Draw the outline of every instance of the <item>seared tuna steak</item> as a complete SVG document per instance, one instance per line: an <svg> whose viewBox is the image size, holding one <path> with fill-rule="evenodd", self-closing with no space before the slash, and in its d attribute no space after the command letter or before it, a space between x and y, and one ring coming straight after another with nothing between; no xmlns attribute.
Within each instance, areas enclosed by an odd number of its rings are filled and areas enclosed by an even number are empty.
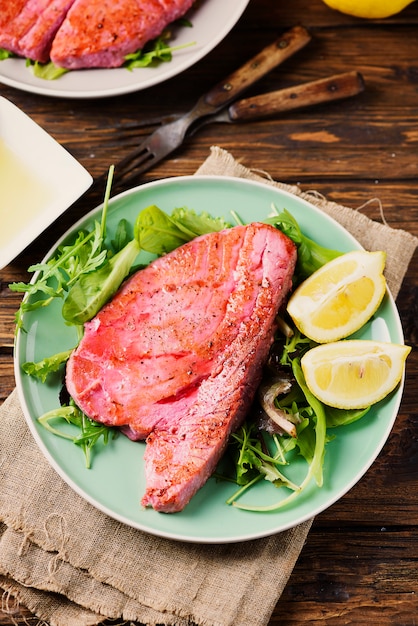
<svg viewBox="0 0 418 626"><path fill-rule="evenodd" d="M1 7L0 28L0 47L10 51L20 56L21 50L20 43L22 38L35 26L37 21L52 0L26 0L26 2L19 0L14 1L4 0L5 8Z"/></svg>
<svg viewBox="0 0 418 626"><path fill-rule="evenodd" d="M0 29L10 25L11 22L17 17L24 7L28 0L15 0L12 2L9 0L0 0Z"/></svg>
<svg viewBox="0 0 418 626"><path fill-rule="evenodd" d="M124 63L126 55L143 48L147 42L159 36L168 25L185 14L192 5L195 0L0 0L0 47L21 56L42 62L51 60L59 66L69 69L115 67L119 67Z"/></svg>
<svg viewBox="0 0 418 626"><path fill-rule="evenodd" d="M124 63L126 55L143 48L146 43L160 35L167 25L184 15L191 6L194 0L75 0L53 42L50 56L52 61L59 66L70 69L94 67L119 67Z"/></svg>
<svg viewBox="0 0 418 626"><path fill-rule="evenodd" d="M175 512L182 509L213 472L226 447L229 436L242 422L252 402L273 337L276 315L291 287L296 255L295 245L279 231L268 225L254 223L199 237L155 261L128 280L112 300L85 327L85 335L67 363L67 388L77 405L90 417L100 422L120 427L132 439L147 439L145 456L146 490L142 504L163 512Z"/></svg>
<svg viewBox="0 0 418 626"><path fill-rule="evenodd" d="M44 63L49 60L52 42L68 11L75 0L52 0L39 16L33 26L19 42L19 55L25 57Z"/></svg>

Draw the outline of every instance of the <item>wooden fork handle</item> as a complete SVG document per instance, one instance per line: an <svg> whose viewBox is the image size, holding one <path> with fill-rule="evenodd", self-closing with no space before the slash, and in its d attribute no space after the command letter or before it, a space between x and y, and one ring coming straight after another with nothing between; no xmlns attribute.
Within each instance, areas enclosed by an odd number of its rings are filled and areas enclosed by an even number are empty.
<svg viewBox="0 0 418 626"><path fill-rule="evenodd" d="M216 110L234 100L242 94L244 90L251 86L269 72L306 45L311 40L311 36L305 28L301 26L296 26L285 33L273 43L269 45L247 62L241 67L211 89L205 96L205 102L210 105Z"/></svg>
<svg viewBox="0 0 418 626"><path fill-rule="evenodd" d="M351 71L288 88L263 94L250 98L245 98L231 105L227 110L232 121L242 121L275 115L279 113L354 96L363 91L365 87L362 75L355 71Z"/></svg>

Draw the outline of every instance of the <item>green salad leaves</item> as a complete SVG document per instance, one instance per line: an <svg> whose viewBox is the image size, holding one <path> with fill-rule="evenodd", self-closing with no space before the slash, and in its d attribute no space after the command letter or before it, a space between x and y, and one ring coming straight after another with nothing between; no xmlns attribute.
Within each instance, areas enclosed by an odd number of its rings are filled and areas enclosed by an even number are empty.
<svg viewBox="0 0 418 626"><path fill-rule="evenodd" d="M176 46L169 46L167 42L167 37L163 35L153 41L143 49L131 54L126 55L125 60L124 67L131 71L136 68L151 67L155 67L164 62L171 62L173 55L173 53L179 50L195 45L195 42Z"/></svg>
<svg viewBox="0 0 418 626"><path fill-rule="evenodd" d="M289 237L297 246L298 255L296 271L296 276L300 282L326 263L341 255L341 252L323 247L303 234L297 222L290 212L285 209L279 213L275 207L273 207L278 214L263 221L276 227Z"/></svg>
<svg viewBox="0 0 418 626"><path fill-rule="evenodd" d="M90 470L91 464L92 449L101 441L103 445L107 445L110 438L114 438L118 435L116 430L94 421L89 418L70 400L69 404L60 407L45 414L38 419L43 427L53 434L69 440L73 443L81 448L84 454L86 468ZM52 424L57 420L61 421L63 420L69 425L76 427L76 435L68 432L61 428L57 429Z"/></svg>
<svg viewBox="0 0 418 626"><path fill-rule="evenodd" d="M286 415L290 422L295 424L296 434L292 436L285 432L266 432L263 427L263 421L258 418L254 409L238 432L232 435L232 441L229 448L230 463L223 464L217 474L218 479L231 480L237 484L238 488L228 500L228 504L250 511L263 512L278 510L293 500L314 480L319 488L323 483L323 471L326 443L335 436L329 433L329 429L352 423L363 417L370 409L354 410L346 410L331 408L321 403L308 389L300 364L301 357L305 351L316 345L305 337L295 328L286 338L283 346L281 336L276 340L281 346L280 372L292 379L291 391L277 396L274 402L276 409ZM270 482L276 487L287 487L291 493L273 504L264 506L243 503L239 500L253 485L263 479ZM307 469L305 476L298 484L286 474L286 468L291 469L296 456L305 460Z"/></svg>
<svg viewBox="0 0 418 626"><path fill-rule="evenodd" d="M323 482L323 468L327 441L334 436L329 430L361 418L368 410L344 411L327 407L315 398L307 388L300 364L301 355L316 344L299 333L291 319L281 319L272 351L277 375L284 376L289 383L283 391L273 381L269 387L268 372L262 386L267 388L269 407L280 415L279 425L285 424L285 428L267 428L256 403L241 428L232 435L228 450L216 473L217 480L233 481L238 488L226 503L250 511L269 511L278 509L289 503L314 481L320 487ZM62 299L62 316L65 323L76 327L78 339L82 337L84 323L94 317L130 274L141 268L141 251L160 257L198 236L232 227L230 222L184 207L175 208L169 215L153 204L140 211L133 225L121 219L112 240L107 237L106 227L108 203L113 172L111 167L100 219L94 221L90 230L81 230L59 247L53 257L28 269L35 274L30 283L12 283L10 290L26 293L16 317L17 328L24 332L25 313L47 306L58 299ZM99 442L105 446L112 438L115 430L90 420L69 398L61 406L38 419L51 432L72 441L83 449L87 467L91 467L93 450ZM273 206L275 214L264 221L281 230L295 242L298 250L298 261L294 279L296 283L341 253L324 248L305 236L293 216L285 209L280 212ZM44 358L36 363L23 363L23 371L44 383L51 374L62 375L72 349ZM290 492L272 505L261 506L245 502L241 498L261 479ZM291 477L294 459L303 459L307 470L301 480ZM231 212L233 222L242 223L237 215Z"/></svg>
<svg viewBox="0 0 418 626"><path fill-rule="evenodd" d="M0 48L0 61L3 60L10 58L14 56L13 53L3 48Z"/></svg>

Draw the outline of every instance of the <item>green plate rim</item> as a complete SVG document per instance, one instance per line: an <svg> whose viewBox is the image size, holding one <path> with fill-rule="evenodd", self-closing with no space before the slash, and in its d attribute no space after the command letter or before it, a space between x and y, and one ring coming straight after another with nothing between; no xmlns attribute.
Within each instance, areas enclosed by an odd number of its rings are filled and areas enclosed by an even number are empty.
<svg viewBox="0 0 418 626"><path fill-rule="evenodd" d="M122 455L132 457L131 447L141 445L121 436L111 450L105 448L95 457L92 470L85 470L81 456L78 460L79 468L73 468L74 452L66 448L74 445L49 433L36 422L40 408L44 412L52 394L56 393L58 383L43 385L30 379L22 373L21 364L44 345L36 333L46 331L38 313L29 313L30 333L17 332L15 341L14 364L17 389L27 424L39 448L51 466L74 491L103 513L127 525L150 534L176 540L197 543L231 543L251 540L272 535L289 529L315 516L333 504L352 488L368 470L382 449L391 431L397 415L402 395L404 379L392 395L371 409L373 416L339 430L338 436L327 445L324 486L320 489L313 484L289 506L273 513L255 513L239 510L223 503L232 488L211 478L182 513L169 515L142 508L139 503L141 493L125 493L113 469L124 471L119 467ZM240 197L244 203L271 199L281 208L286 205L299 221L306 235L327 238L326 230L330 229L333 241L343 242L346 251L362 248L355 238L331 217L303 198L267 183L226 176L193 175L162 179L141 185L112 198L109 204L108 222L111 236L111 222L122 217L121 212L134 203L137 212L136 203L149 196L164 199L182 195L205 194L204 205L214 198ZM398 311L391 295L389 290L364 337L403 343L403 333ZM48 252L45 261L66 238L99 215L103 205L99 205L71 227ZM339 459L350 458L350 452L363 441L367 443L357 459L359 466L342 467ZM269 484L260 484L258 497L279 500L279 493ZM126 469L131 473L141 467L141 454ZM130 497L135 501L139 512L132 513ZM182 204L199 211L207 209L191 205L187 200ZM268 215L267 211L249 220L255 221ZM96 473L94 479L86 478L85 472ZM216 209L210 210L213 215L228 211ZM252 204L243 211L252 215ZM250 491L246 500L251 501Z"/></svg>

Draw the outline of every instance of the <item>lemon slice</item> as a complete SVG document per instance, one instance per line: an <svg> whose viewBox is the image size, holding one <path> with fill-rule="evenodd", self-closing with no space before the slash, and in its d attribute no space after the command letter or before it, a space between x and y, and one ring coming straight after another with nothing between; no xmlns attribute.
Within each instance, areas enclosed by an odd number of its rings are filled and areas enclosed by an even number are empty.
<svg viewBox="0 0 418 626"><path fill-rule="evenodd" d="M413 2L413 0L324 0L324 3L330 7L343 13L354 16L369 19L385 18L396 14L402 11L407 6Z"/></svg>
<svg viewBox="0 0 418 626"><path fill-rule="evenodd" d="M305 335L319 344L338 340L347 337L362 327L378 309L386 290L386 281L383 275L386 255L383 251L370 252L359 250L341 255L323 266L300 284L289 299L287 309L296 326Z"/></svg>
<svg viewBox="0 0 418 626"><path fill-rule="evenodd" d="M301 366L308 388L323 403L336 408L345 409L360 409L365 408L379 401L385 397L395 388L402 378L406 358L412 348L404 345L367 340L345 340L317 346L305 353L301 360Z"/></svg>

